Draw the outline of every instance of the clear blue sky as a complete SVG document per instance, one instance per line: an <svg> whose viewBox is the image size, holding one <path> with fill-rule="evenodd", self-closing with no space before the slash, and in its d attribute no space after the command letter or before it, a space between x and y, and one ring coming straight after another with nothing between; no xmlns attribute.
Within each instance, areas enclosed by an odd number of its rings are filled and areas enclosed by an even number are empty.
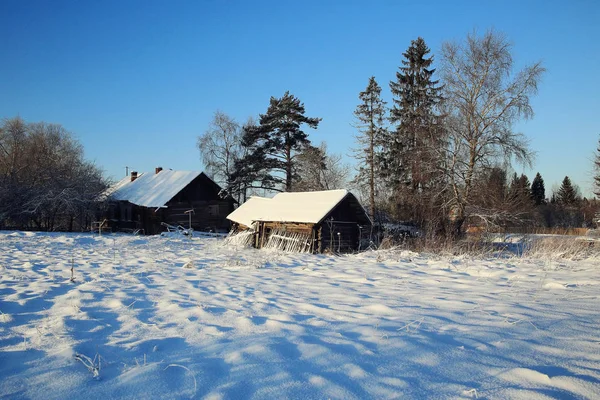
<svg viewBox="0 0 600 400"><path fill-rule="evenodd" d="M432 1L428 2L382 1L54 1L2 0L0 4L0 118L20 116L27 121L58 122L75 134L85 147L86 155L115 179L125 175L125 165L140 171L150 171L156 166L187 170L202 170L195 138L206 129L214 111L219 109L242 121L266 111L270 96L280 97L287 89L305 103L307 115L324 118L318 130L309 132L313 142L327 141L331 151L350 155L353 144L352 113L358 102L358 93L365 88L372 74L384 89L384 97L390 101L389 84L401 62L401 54L417 36L423 37L436 56L444 40L461 40L473 29L483 31L492 27L507 34L514 44L514 55L518 66L542 60L548 71L533 102L535 118L517 127L529 137L537 156L533 170L524 170L531 178L539 170L546 181L547 192L567 174L588 196L591 192L591 161L600 133L600 1Z"/></svg>

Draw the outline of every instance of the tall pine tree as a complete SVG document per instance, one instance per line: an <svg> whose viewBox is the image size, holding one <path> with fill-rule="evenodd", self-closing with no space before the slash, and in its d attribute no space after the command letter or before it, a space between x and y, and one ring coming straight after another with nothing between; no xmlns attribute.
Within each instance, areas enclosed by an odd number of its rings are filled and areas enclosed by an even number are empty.
<svg viewBox="0 0 600 400"><path fill-rule="evenodd" d="M375 202L377 181L379 177L378 158L381 152L381 145L385 132L384 124L386 111L385 106L386 103L381 99L381 88L376 81L374 77L370 77L368 87L358 95L361 102L357 107L354 114L358 122L357 126L359 133L356 137L359 147L355 152L355 157L361 162L356 180L362 187L365 183L368 188L369 202L369 214L374 221L375 215Z"/></svg>
<svg viewBox="0 0 600 400"><path fill-rule="evenodd" d="M567 206L573 205L577 202L578 198L577 192L574 186L573 186L569 177L565 176L559 189L556 196L556 199L559 204Z"/></svg>
<svg viewBox="0 0 600 400"><path fill-rule="evenodd" d="M302 129L302 125L306 124L311 128L316 129L321 119L306 117L304 105L298 98L287 92L280 98L271 97L269 106L266 113L260 115L259 124L244 130L242 144L247 150L247 155L236 164L235 173L237 179L255 182L248 187L259 187L265 189L284 191L291 191L296 177L294 167L296 155L305 147L311 145L307 135Z"/></svg>
<svg viewBox="0 0 600 400"><path fill-rule="evenodd" d="M531 188L531 192L534 203L537 207L538 206L546 203L545 194L545 188L544 181L540 173L538 172L535 177L532 183Z"/></svg>

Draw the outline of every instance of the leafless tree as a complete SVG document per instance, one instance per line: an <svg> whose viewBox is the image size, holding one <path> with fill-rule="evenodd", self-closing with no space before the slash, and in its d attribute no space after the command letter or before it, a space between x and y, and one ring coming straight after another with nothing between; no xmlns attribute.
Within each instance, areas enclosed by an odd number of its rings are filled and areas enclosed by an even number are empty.
<svg viewBox="0 0 600 400"><path fill-rule="evenodd" d="M294 191L311 191L341 189L346 187L348 181L349 171L349 167L343 162L341 154L328 154L326 142L322 142L319 147L307 146L303 152L299 153L296 159L296 173L298 176L298 180L294 187Z"/></svg>
<svg viewBox="0 0 600 400"><path fill-rule="evenodd" d="M197 144L201 158L206 168L206 172L217 182L225 187L229 187L230 179L235 161L239 159L242 151L241 142L241 127L233 118L220 111L216 111L208 128L204 133L198 137Z"/></svg>
<svg viewBox="0 0 600 400"><path fill-rule="evenodd" d="M513 72L513 61L510 44L504 35L490 30L480 37L475 33L468 35L465 41L460 43L449 42L443 44L441 73L445 87L444 92L449 140L447 149L445 171L450 184L452 216L454 221L454 233L460 233L472 202L475 178L482 169L503 159L507 162L514 158L519 162L526 164L531 163L532 155L525 136L514 131L514 124L522 118L528 119L534 115L529 98L537 92L538 84L545 70L539 61L517 72Z"/></svg>
<svg viewBox="0 0 600 400"><path fill-rule="evenodd" d="M19 118L4 120L0 128L0 224L21 228L33 227L37 229L56 230L73 230L75 226L84 229L91 219L98 201L98 196L107 186L100 170L93 164L84 160L82 146L61 125L42 123L27 123Z"/></svg>
<svg viewBox="0 0 600 400"><path fill-rule="evenodd" d="M496 166L482 171L475 180L469 207L469 215L472 219L476 219L480 227L488 229L505 229L509 227L521 227L525 224L530 224L534 221L532 216L534 203L531 193L529 181L525 175L518 177L515 173L510 184L507 178L507 171L500 167Z"/></svg>

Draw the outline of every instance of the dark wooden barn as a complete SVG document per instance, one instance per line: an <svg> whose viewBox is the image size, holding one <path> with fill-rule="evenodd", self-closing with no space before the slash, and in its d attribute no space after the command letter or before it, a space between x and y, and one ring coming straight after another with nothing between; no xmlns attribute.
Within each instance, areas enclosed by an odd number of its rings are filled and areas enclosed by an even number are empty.
<svg viewBox="0 0 600 400"><path fill-rule="evenodd" d="M360 250L365 238L369 238L371 222L365 210L355 196L346 190L332 190L328 191L280 193L271 199L258 197L253 197L226 217L233 223L233 233L244 235L252 234L251 243L258 248L275 248L294 251L319 253L323 252L342 253Z"/></svg>
<svg viewBox="0 0 600 400"><path fill-rule="evenodd" d="M133 172L128 176L107 190L106 195L108 202L108 207L104 217L106 221L105 226L114 231L136 231L146 234L157 234L167 229L161 223L188 228L191 220L191 227L196 231L228 232L230 228L230 222L225 217L234 210L234 201L231 197L224 199L220 197L221 187L202 172L165 170L157 167L154 174Z"/></svg>

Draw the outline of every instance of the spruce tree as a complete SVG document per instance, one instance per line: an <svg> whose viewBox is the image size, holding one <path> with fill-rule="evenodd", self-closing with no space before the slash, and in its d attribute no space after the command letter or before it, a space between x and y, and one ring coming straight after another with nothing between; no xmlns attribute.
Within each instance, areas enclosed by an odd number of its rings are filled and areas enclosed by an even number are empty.
<svg viewBox="0 0 600 400"><path fill-rule="evenodd" d="M531 184L528 178L525 174L521 174L519 178L518 183L519 190L521 195L524 200L531 201L532 199L532 195L530 187L531 187Z"/></svg>
<svg viewBox="0 0 600 400"><path fill-rule="evenodd" d="M499 167L493 167L487 172L487 176L485 180L485 186L482 191L485 197L490 199L494 203L498 204L504 202L506 198L507 194L507 184L506 171Z"/></svg>
<svg viewBox="0 0 600 400"><path fill-rule="evenodd" d="M533 200L535 205L538 206L546 203L545 196L545 190L544 181L539 172L538 172L535 177L531 186L531 191Z"/></svg>
<svg viewBox="0 0 600 400"><path fill-rule="evenodd" d="M506 205L508 194L507 175L505 170L500 167L491 167L489 170L485 171L477 185L481 188L477 191L477 195L473 202L473 204L484 208L488 210L501 209Z"/></svg>
<svg viewBox="0 0 600 400"><path fill-rule="evenodd" d="M390 111L390 122L395 125L395 129L388 135L382 161L387 176L397 185L406 185L414 192L428 183L433 172L436 168L434 159L435 147L440 145L440 132L439 119L436 115L436 107L441 101L441 88L433 77L435 69L431 68L433 61L433 56L426 56L431 52L421 37L411 41L411 45L403 55L402 65L396 73L396 81L390 82L390 87L393 97L393 105Z"/></svg>
<svg viewBox="0 0 600 400"><path fill-rule="evenodd" d="M359 168L358 174L355 180L361 185L366 183L368 187L369 203L369 214L374 221L375 215L375 203L376 189L379 172L377 159L381 153L381 144L383 140L385 132L384 124L386 111L385 106L386 103L381 99L381 88L376 81L374 77L370 77L367 88L358 95L361 102L353 113L358 121L357 126L359 133L356 138L359 146L355 151L355 157L362 162Z"/></svg>
<svg viewBox="0 0 600 400"><path fill-rule="evenodd" d="M522 174L519 176L515 173L514 173L509 190L509 198L514 206L518 208L523 208L531 204L532 200L532 197L530 189L530 184L529 180L526 175Z"/></svg>
<svg viewBox="0 0 600 400"><path fill-rule="evenodd" d="M578 199L577 192L568 176L565 176L564 180L563 180L561 185L556 196L556 199L558 203L566 206L573 205L577 202Z"/></svg>
<svg viewBox="0 0 600 400"><path fill-rule="evenodd" d="M255 183L248 187L258 187L266 189L282 191L291 191L296 177L294 165L296 155L305 147L311 145L307 135L302 129L302 125L306 124L311 128L316 129L321 119L306 117L304 105L298 98L287 92L280 98L271 97L269 106L266 113L260 115L259 124L244 130L242 144L247 150L247 155L236 164L236 176L240 179L251 180Z"/></svg>

